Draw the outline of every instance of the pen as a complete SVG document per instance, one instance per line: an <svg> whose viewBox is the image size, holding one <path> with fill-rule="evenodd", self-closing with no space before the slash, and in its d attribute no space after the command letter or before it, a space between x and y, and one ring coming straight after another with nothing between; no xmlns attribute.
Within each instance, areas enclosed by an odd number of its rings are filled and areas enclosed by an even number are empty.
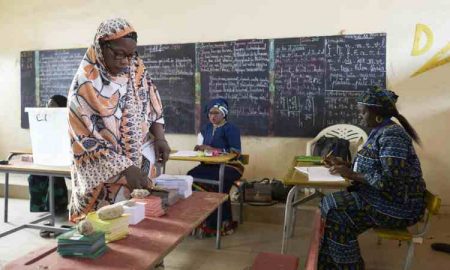
<svg viewBox="0 0 450 270"><path fill-rule="evenodd" d="M332 149L321 161L321 164L325 164L325 160L332 155L333 151Z"/></svg>

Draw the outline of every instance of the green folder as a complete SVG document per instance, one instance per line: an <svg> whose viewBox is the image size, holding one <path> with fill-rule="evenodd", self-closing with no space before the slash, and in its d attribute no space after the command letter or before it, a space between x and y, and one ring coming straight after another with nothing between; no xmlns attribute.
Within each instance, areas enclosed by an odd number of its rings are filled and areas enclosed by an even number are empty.
<svg viewBox="0 0 450 270"><path fill-rule="evenodd" d="M302 155L304 156L296 156L296 161L301 162L306 162L316 164L321 164L322 162L322 157L320 156L306 156Z"/></svg>

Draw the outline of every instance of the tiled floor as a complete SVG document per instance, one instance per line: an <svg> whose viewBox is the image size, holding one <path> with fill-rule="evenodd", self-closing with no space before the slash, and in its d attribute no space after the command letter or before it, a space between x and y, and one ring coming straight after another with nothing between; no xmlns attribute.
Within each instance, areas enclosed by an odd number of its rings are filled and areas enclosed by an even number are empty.
<svg viewBox="0 0 450 270"><path fill-rule="evenodd" d="M225 269L230 270L242 270L250 266L257 253L262 251L279 252L281 248L281 225L272 223L250 222L245 222L234 234L223 238L221 250L214 250L215 239L197 240L190 236L176 248L165 260L166 270L220 270ZM432 251L429 245L434 242L445 242L450 243L450 216L433 217L431 229L422 245L417 245L412 270L433 269L450 269L450 254L446 254ZM402 269L403 260L406 254L406 243L399 247L396 241L384 241L381 246L377 245L377 240L374 233L370 231L360 236L360 243L367 269L374 270ZM37 230L26 229L0 239L0 266L33 250L50 243L55 240L47 240L40 238ZM295 237L290 241L289 253L300 258L301 266L299 270L303 268L304 261L309 243L309 239L312 211L308 210L300 210L297 224ZM10 200L10 224L0 223L0 231L2 232L15 225L34 219L38 215L28 213L28 200ZM265 209L260 207L253 212L263 214ZM248 215L251 220L262 220ZM1 210L3 220L3 202Z"/></svg>

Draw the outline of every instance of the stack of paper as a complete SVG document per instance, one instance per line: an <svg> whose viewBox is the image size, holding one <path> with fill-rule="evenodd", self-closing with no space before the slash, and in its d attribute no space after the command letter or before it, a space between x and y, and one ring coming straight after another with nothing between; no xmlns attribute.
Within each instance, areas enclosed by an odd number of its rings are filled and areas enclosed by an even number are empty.
<svg viewBox="0 0 450 270"><path fill-rule="evenodd" d="M178 193L182 198L186 198L192 195L192 189L193 177L188 175L172 175L162 174L155 179L155 185L166 189L175 189L179 192Z"/></svg>
<svg viewBox="0 0 450 270"><path fill-rule="evenodd" d="M345 181L345 180L342 176L338 175L333 175L330 173L328 168L321 166L317 166L313 167L295 167L295 169L302 173L303 173L308 175L308 179L309 181L328 182L334 182Z"/></svg>
<svg viewBox="0 0 450 270"><path fill-rule="evenodd" d="M90 235L86 236L79 234L77 230L72 230L57 237L57 252L62 256L71 256L94 259L102 255L107 249L105 242L105 233L98 231L95 232Z"/></svg>
<svg viewBox="0 0 450 270"><path fill-rule="evenodd" d="M151 191L151 195L156 196L161 198L162 200L163 205L166 207L170 206L174 204L179 200L180 196L177 189L167 189L155 186Z"/></svg>
<svg viewBox="0 0 450 270"><path fill-rule="evenodd" d="M162 200L160 197L152 196L148 196L148 197L141 199L135 198L131 199L132 201L144 203L145 205L145 217L159 217L165 214L165 209L163 205Z"/></svg>
<svg viewBox="0 0 450 270"><path fill-rule="evenodd" d="M98 216L96 212L92 212L87 215L87 219L92 223L95 230L97 231L101 231L105 233L106 242L110 242L118 240L124 238L128 235L129 230L128 229L128 224L129 226L128 220L129 218L127 214L121 216L117 218L109 220L101 220Z"/></svg>
<svg viewBox="0 0 450 270"><path fill-rule="evenodd" d="M128 214L129 220L130 221L128 221L130 225L134 225L142 221L145 217L145 203L137 202L136 202L134 206L129 206L123 205L125 215L126 214Z"/></svg>

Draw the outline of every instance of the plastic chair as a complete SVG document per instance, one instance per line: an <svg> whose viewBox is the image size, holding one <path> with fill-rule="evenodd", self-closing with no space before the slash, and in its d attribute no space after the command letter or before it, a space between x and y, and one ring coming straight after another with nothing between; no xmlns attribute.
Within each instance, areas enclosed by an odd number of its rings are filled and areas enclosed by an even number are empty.
<svg viewBox="0 0 450 270"><path fill-rule="evenodd" d="M365 131L358 127L353 125L347 124L337 124L328 127L324 129L313 139L307 142L306 149L306 155L311 156L313 152L312 149L315 144L322 136L331 137L336 137L348 140L350 144L349 148L352 158L354 158L357 152L363 145L367 141L368 137ZM304 191L307 194L315 192L315 189L305 188Z"/></svg>
<svg viewBox="0 0 450 270"><path fill-rule="evenodd" d="M366 132L360 128L356 126L348 124L337 124L328 127L324 129L313 139L307 142L306 149L306 155L312 155L312 151L313 147L318 140L323 136L330 137L336 137L348 140L350 143L350 151L353 158L356 153L368 139Z"/></svg>
<svg viewBox="0 0 450 270"><path fill-rule="evenodd" d="M412 260L414 253L415 243L422 243L424 234L426 233L430 225L430 219L432 215L437 215L441 205L441 200L438 196L433 194L427 190L425 197L426 207L426 211L423 224L415 233L410 232L407 228L401 229L393 229L375 228L374 230L379 238L378 244L381 244L381 239L398 240L400 245L402 241L408 241L408 250L403 269L406 270L410 268Z"/></svg>

